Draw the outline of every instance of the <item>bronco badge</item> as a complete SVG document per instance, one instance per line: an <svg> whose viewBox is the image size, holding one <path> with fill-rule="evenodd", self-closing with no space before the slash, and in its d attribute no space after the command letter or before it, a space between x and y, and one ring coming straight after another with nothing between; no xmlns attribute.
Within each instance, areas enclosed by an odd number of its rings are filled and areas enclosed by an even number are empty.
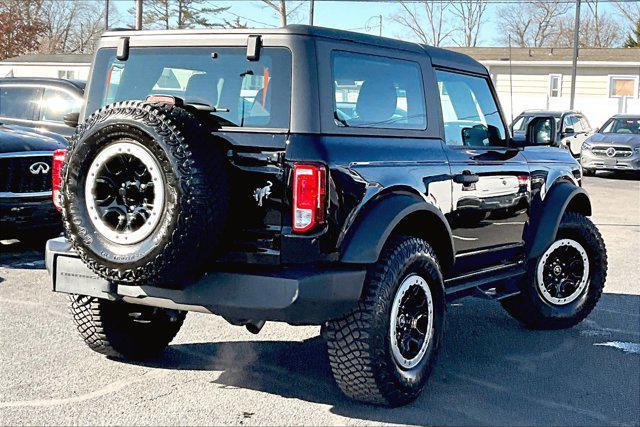
<svg viewBox="0 0 640 427"><path fill-rule="evenodd" d="M254 199L258 202L258 206L263 206L263 200L264 200L268 199L271 194L271 188L273 184L271 181L267 181L267 185L264 187L256 189L253 194Z"/></svg>

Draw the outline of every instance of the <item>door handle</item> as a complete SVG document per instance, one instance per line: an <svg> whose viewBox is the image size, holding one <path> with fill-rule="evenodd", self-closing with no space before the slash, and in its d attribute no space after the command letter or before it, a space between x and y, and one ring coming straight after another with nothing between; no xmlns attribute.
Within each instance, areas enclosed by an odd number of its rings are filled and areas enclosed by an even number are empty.
<svg viewBox="0 0 640 427"><path fill-rule="evenodd" d="M476 174L471 173L471 171L467 170L463 170L462 173L454 175L453 177L453 181L457 183L465 185L469 185L475 183L479 181L479 176Z"/></svg>

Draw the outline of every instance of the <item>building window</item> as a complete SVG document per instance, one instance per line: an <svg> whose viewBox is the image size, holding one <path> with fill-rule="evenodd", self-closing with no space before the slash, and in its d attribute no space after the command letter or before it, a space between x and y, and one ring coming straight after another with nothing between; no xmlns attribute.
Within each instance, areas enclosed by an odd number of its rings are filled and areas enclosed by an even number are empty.
<svg viewBox="0 0 640 427"><path fill-rule="evenodd" d="M63 79L74 79L75 77L75 71L73 70L58 70L58 78Z"/></svg>
<svg viewBox="0 0 640 427"><path fill-rule="evenodd" d="M630 97L634 98L637 97L638 91L638 76L610 76L609 85L609 97L613 98Z"/></svg>
<svg viewBox="0 0 640 427"><path fill-rule="evenodd" d="M549 83L548 96L552 98L558 98L562 96L562 74L549 74Z"/></svg>

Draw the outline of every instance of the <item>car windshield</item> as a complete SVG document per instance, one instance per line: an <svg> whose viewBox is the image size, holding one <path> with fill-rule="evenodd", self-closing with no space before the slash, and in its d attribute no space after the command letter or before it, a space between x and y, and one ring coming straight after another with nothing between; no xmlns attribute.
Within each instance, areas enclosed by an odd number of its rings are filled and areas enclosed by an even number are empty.
<svg viewBox="0 0 640 427"><path fill-rule="evenodd" d="M640 134L640 117L629 117L627 118L612 118L607 121L604 126L600 129L599 133L631 134Z"/></svg>
<svg viewBox="0 0 640 427"><path fill-rule="evenodd" d="M249 61L246 56L246 48L226 47L163 47L159 48L130 48L128 60L117 60L115 48L104 48L99 50L96 57L87 104L87 115L107 104L129 100L144 100L150 95L169 95L181 98L187 103L203 104L216 109L211 113L220 119L221 125L228 126L274 128L289 128L291 57L289 50L282 48L263 48L260 53L259 60Z"/></svg>

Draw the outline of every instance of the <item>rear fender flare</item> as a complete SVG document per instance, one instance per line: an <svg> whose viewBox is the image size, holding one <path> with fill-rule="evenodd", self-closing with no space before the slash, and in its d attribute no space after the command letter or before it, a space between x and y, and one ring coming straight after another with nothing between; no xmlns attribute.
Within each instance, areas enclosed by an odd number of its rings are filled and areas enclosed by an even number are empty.
<svg viewBox="0 0 640 427"><path fill-rule="evenodd" d="M363 210L362 216L349 230L341 246L341 261L345 263L370 264L377 261L384 245L389 237L400 223L405 219L415 214L427 215L433 220L437 221L435 225L441 230L446 230L446 239L440 238L438 244L440 251L436 251L440 257L439 261L444 271L452 266L454 258L452 232L444 215L437 207L414 195L393 193L382 197L373 202L371 206ZM418 234L429 235L429 230L417 230Z"/></svg>

